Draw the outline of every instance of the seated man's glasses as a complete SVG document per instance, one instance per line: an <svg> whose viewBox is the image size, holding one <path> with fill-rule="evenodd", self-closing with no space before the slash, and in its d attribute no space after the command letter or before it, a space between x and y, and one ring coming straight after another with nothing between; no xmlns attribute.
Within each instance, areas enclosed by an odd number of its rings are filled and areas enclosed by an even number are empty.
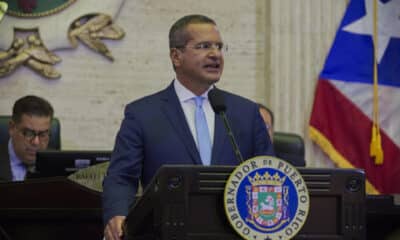
<svg viewBox="0 0 400 240"><path fill-rule="evenodd" d="M20 131L24 137L26 141L32 141L32 140L37 137L35 136L39 137L40 142L41 141L45 141L49 139L50 135L50 130L39 131L35 131L31 129L25 128L21 130Z"/></svg>

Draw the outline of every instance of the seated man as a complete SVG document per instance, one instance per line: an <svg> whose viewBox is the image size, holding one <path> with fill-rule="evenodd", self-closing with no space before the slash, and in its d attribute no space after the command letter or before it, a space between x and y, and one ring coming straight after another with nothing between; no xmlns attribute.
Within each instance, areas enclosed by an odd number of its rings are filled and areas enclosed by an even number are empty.
<svg viewBox="0 0 400 240"><path fill-rule="evenodd" d="M258 103L260 113L266 126L269 135L271 140L274 146L274 150L276 157L284 160L298 167L303 167L306 165L304 157L304 142L301 136L293 133L279 132L274 132L274 115L271 109L262 104Z"/></svg>
<svg viewBox="0 0 400 240"><path fill-rule="evenodd" d="M269 136L271 140L272 143L273 141L273 131L274 117L273 113L269 108L262 104L258 103L259 107L259 110L262 117L265 123L266 127L268 131Z"/></svg>
<svg viewBox="0 0 400 240"><path fill-rule="evenodd" d="M28 173L34 169L37 151L46 149L48 146L50 134L51 121L53 117L53 109L50 103L45 99L35 96L30 95L21 98L16 101L13 107L12 118L9 124L9 131L10 139L7 146L0 146L0 181L23 181Z"/></svg>

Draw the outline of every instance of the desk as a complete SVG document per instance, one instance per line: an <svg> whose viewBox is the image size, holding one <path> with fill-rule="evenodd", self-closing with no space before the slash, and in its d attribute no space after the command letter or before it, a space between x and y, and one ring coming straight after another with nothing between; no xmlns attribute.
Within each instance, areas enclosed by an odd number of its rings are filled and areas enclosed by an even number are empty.
<svg viewBox="0 0 400 240"><path fill-rule="evenodd" d="M13 240L40 239L75 240L86 239L101 239L103 230L101 208L101 193L96 191L91 190L63 177L56 178L31 179L23 182L16 182L0 183L0 239L7 239L2 230ZM390 234L396 229L400 229L400 206L395 203L393 196L387 195L368 195L366 198L366 213L367 239L385 239L382 237Z"/></svg>
<svg viewBox="0 0 400 240"><path fill-rule="evenodd" d="M63 177L55 178L32 179L22 182L12 182L0 183L0 239L24 240L29 239L55 239L59 240L66 239L70 240L91 239L102 239L101 193L89 189L82 186Z"/></svg>
<svg viewBox="0 0 400 240"><path fill-rule="evenodd" d="M367 240L380 239L399 239L400 236L394 234L399 234L400 226L400 208L399 203L395 200L399 196L387 195L367 195L366 199L367 221ZM397 231L397 233L394 232Z"/></svg>

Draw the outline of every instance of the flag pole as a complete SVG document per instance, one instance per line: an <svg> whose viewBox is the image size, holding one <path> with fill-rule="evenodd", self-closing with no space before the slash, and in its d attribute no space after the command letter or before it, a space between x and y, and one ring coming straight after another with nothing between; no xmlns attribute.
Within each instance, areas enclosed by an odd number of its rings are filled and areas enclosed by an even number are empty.
<svg viewBox="0 0 400 240"><path fill-rule="evenodd" d="M373 122L370 147L370 156L375 158L375 165L382 165L384 156L383 157L383 152L382 148L380 131L379 120L379 105L378 82L378 66L377 62L378 40L378 0L373 0Z"/></svg>

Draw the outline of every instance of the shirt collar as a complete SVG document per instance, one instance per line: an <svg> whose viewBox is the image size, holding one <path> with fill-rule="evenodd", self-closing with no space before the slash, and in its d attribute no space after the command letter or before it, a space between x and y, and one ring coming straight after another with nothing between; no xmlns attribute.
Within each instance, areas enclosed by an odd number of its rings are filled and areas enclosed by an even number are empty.
<svg viewBox="0 0 400 240"><path fill-rule="evenodd" d="M15 152L13 144L11 140L11 138L10 137L8 144L8 149L10 160L11 166L21 166L25 165L23 163L18 157Z"/></svg>
<svg viewBox="0 0 400 240"><path fill-rule="evenodd" d="M189 100L190 100L197 96L178 81L176 77L174 81L174 87L177 95L180 102L186 102ZM208 100L208 93L213 87L214 89L214 85L211 85L208 90L201 95L202 96L206 99Z"/></svg>

